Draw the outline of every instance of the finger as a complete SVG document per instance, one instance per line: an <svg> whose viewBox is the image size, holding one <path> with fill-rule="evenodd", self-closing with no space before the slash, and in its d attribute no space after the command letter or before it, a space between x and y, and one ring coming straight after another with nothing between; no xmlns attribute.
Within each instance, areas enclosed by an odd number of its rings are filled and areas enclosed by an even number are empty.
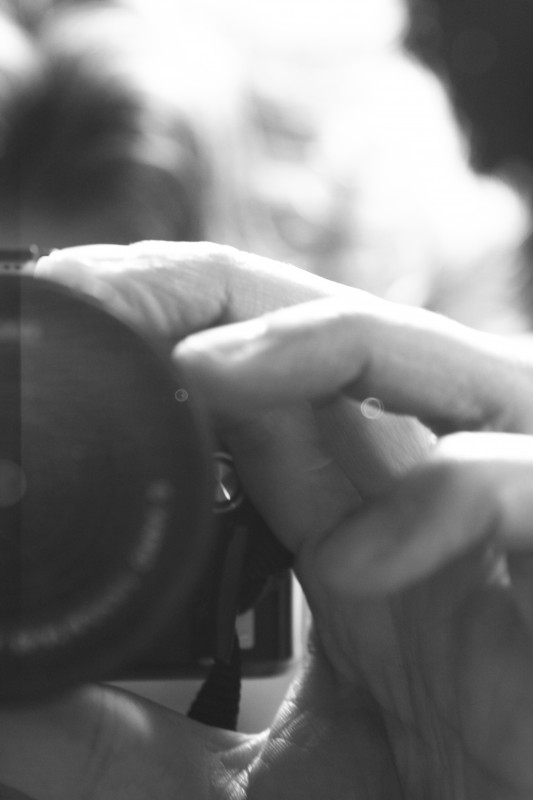
<svg viewBox="0 0 533 800"><path fill-rule="evenodd" d="M227 247L208 243L142 242L130 245L94 245L57 250L37 263L36 276L51 278L95 297L119 313L125 315L146 331L175 342L188 333L222 323L253 318L267 311L310 299L353 291L294 267Z"/></svg>
<svg viewBox="0 0 533 800"><path fill-rule="evenodd" d="M366 407L345 396L340 396L335 401L320 405L314 409L314 415L322 437L327 443L328 450L364 500L373 497L387 490L394 481L426 458L434 445L434 438L415 418L386 414L377 406Z"/></svg>
<svg viewBox="0 0 533 800"><path fill-rule="evenodd" d="M78 690L60 699L34 707L0 711L0 782L38 800L81 800L85 798L132 798L156 800L177 796L204 797L212 772L218 768L218 752L242 743L243 736L201 725L126 692L95 686Z"/></svg>
<svg viewBox="0 0 533 800"><path fill-rule="evenodd" d="M219 424L218 430L234 459L237 470L248 495L271 528L291 551L297 553L302 544L325 536L348 516L361 506L362 500L384 491L394 479L403 474L426 456L430 445L426 430L412 419L386 416L376 421L367 420L343 398L315 412L308 404L301 403L254 414L238 415Z"/></svg>
<svg viewBox="0 0 533 800"><path fill-rule="evenodd" d="M342 391L363 401L366 406L402 414L413 414L439 431L489 428L525 432L533 429L533 373L531 360L523 356L512 341L481 333L427 311L396 305L360 294L351 293L347 296L317 300L267 314L258 320L200 333L183 341L176 350L176 358L191 370L209 393L216 385L216 400L220 405L240 403L243 407L277 405L305 398L321 402Z"/></svg>
<svg viewBox="0 0 533 800"><path fill-rule="evenodd" d="M529 436L498 434L457 434L443 439L430 459L398 482L394 490L366 510L345 521L317 550L316 557L321 578L339 592L361 594L386 594L416 583L483 543L490 544L504 552L531 552L533 548L533 496L531 489L533 478L533 460L532 441ZM509 576L502 572L494 578L508 580Z"/></svg>

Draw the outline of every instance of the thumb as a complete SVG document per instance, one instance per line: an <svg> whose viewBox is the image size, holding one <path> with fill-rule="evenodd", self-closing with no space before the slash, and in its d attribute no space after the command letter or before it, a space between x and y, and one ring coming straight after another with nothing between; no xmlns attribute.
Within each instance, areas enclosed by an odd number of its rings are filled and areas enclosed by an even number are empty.
<svg viewBox="0 0 533 800"><path fill-rule="evenodd" d="M402 589L434 574L443 567L481 545L494 545L499 552L527 551L533 548L531 483L533 479L533 458L531 454L531 437L523 435L486 433L461 433L446 437L438 444L428 460L397 481L392 491L343 522L316 550L317 569L322 580L337 592L345 595L386 594Z"/></svg>

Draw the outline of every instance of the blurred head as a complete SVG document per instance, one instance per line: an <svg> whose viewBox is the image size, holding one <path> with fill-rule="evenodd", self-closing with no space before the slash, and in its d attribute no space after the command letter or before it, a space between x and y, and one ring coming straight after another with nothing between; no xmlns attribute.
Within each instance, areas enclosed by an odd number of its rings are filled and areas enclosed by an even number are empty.
<svg viewBox="0 0 533 800"><path fill-rule="evenodd" d="M185 20L181 31L165 36L149 27L154 21L121 4L86 3L74 8L60 3L22 25L7 15L0 20L0 236L3 245L33 242L45 247L107 241L120 243L145 238L174 239L228 238L232 182L224 179L220 151L233 134L240 94L239 81L231 60L203 34L195 34Z"/></svg>
<svg viewBox="0 0 533 800"><path fill-rule="evenodd" d="M456 108L472 142L472 159L476 168L486 171L526 170L529 175L533 172L533 4L528 0L470 0L455 3L448 0L408 0L411 12L411 26L407 38L408 47L440 74L448 86Z"/></svg>

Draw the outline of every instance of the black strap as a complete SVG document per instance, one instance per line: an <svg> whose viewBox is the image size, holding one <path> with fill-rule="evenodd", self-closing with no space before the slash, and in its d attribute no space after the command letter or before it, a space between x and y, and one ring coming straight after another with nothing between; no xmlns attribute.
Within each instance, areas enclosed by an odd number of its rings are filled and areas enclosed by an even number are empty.
<svg viewBox="0 0 533 800"><path fill-rule="evenodd" d="M241 651L237 634L235 631L230 659L216 659L189 710L188 717L205 724L230 730L236 730L240 707L242 671ZM255 531L255 535L248 540L242 580L239 594L238 611L242 613L252 607L263 593L273 575L291 566L293 558L291 553L269 532L261 534Z"/></svg>
<svg viewBox="0 0 533 800"><path fill-rule="evenodd" d="M191 706L188 713L188 717L204 724L229 730L236 730L239 716L241 692L241 651L236 634L230 661L226 662L218 660L213 663L205 680Z"/></svg>

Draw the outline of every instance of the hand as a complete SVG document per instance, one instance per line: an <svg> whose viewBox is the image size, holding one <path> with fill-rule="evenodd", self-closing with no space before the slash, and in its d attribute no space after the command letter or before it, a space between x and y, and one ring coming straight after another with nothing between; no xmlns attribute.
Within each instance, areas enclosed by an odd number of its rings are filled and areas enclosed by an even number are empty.
<svg viewBox="0 0 533 800"><path fill-rule="evenodd" d="M378 397L389 411L417 416L437 432L473 430L477 432L443 436L427 458L404 476L396 479L376 498L316 539L308 535L298 550L297 570L314 613L317 640L348 697L366 690L381 718L406 797L528 798L533 794L531 755L533 696L531 630L533 621L532 516L533 440L531 394L532 361L526 346L477 333L430 314L369 301L363 309L352 295L308 303L270 315L253 337L249 324L225 329L223 339L211 331L188 339L177 350L207 394L216 389L217 401L229 408L229 398L239 395L242 408L294 404L305 399L320 403L318 415L329 414L340 393L360 400ZM348 431L327 442L360 490L358 468L350 472Z"/></svg>
<svg viewBox="0 0 533 800"><path fill-rule="evenodd" d="M246 486L279 535L296 553L297 570L315 615L315 656L269 733L252 738L210 731L126 696L92 688L47 708L4 716L4 730L14 744L0 753L0 777L35 796L59 798L61 775L71 775L63 796L131 797L132 779L140 797L173 798L181 784L187 797L208 796L200 776L208 774L222 796L257 798L393 797L529 797L531 789L529 758L531 691L528 636L529 612L523 573L528 559L502 558L499 551L527 549L528 437L476 434L468 438L446 437L434 448L425 428L408 418L367 419L353 398L380 397L388 410L417 415L439 428L493 427L529 433L529 366L510 357L500 343L429 315L401 309L281 265L216 247L149 245L99 254L95 263L79 264L91 252L86 248L49 267L55 276L98 294L146 327L175 341L194 330L255 317L273 309L301 304L249 323L207 331L180 343L175 353L178 364L213 403L212 412L233 451ZM46 750L42 734L55 758L36 760Z"/></svg>

